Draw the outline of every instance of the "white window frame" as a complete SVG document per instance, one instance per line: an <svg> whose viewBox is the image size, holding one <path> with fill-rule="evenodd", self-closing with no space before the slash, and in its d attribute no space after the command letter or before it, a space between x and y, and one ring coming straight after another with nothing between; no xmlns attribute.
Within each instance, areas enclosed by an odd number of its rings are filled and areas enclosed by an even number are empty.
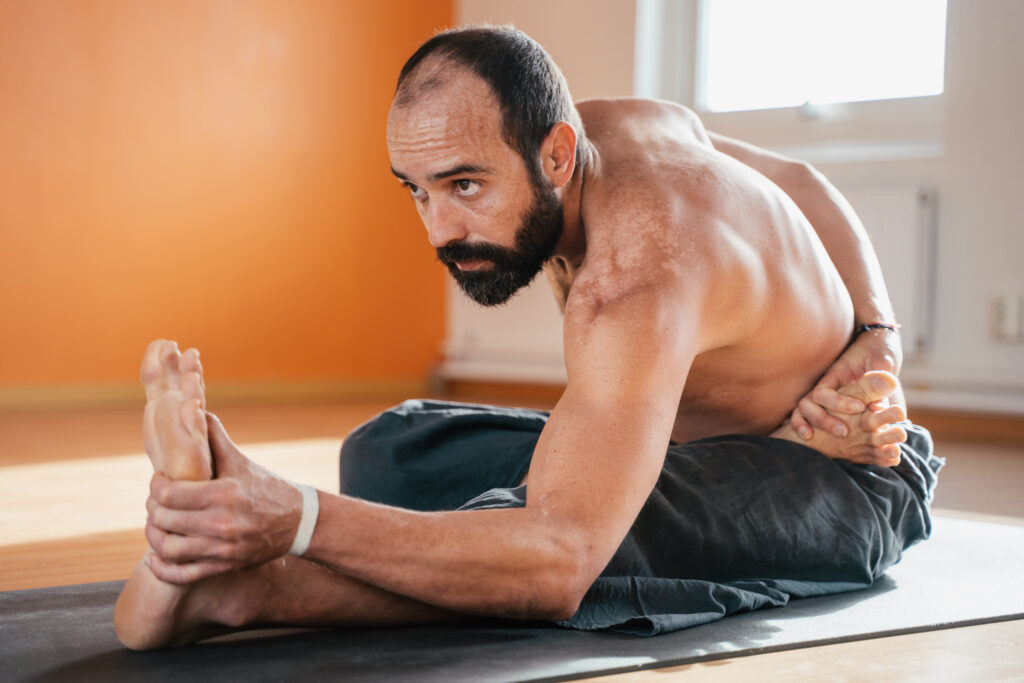
<svg viewBox="0 0 1024 683"><path fill-rule="evenodd" d="M824 105L730 112L710 112L701 107L697 97L702 73L704 0L637 0L634 85L634 95L678 102L696 110L709 129L752 142L813 162L846 162L936 158L942 156L943 95Z"/></svg>

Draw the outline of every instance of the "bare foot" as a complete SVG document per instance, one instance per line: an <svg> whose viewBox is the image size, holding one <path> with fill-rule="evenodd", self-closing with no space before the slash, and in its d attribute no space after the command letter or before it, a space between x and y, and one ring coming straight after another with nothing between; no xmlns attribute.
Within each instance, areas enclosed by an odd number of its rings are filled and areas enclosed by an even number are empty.
<svg viewBox="0 0 1024 683"><path fill-rule="evenodd" d="M906 440L907 435L903 428L892 424L906 419L906 412L901 405L889 405L887 400L899 387L899 382L890 372L872 371L864 374L857 383L839 389L839 393L856 398L870 408L858 415L831 414L847 424L850 433L845 437L838 437L825 430L815 429L813 437L807 441L799 437L788 421L771 435L775 437L793 441L814 448L831 458L848 460L856 463L894 466L900 463L900 450L898 444Z"/></svg>
<svg viewBox="0 0 1024 683"><path fill-rule="evenodd" d="M213 615L224 611L227 606L218 599L218 595L232 588L223 581L234 574L224 574L189 585L178 585L162 582L149 570L145 556L136 566L117 601L114 614L114 625L119 640L128 648L134 650L149 650L176 647L234 630L246 622L243 618L236 621Z"/></svg>
<svg viewBox="0 0 1024 683"><path fill-rule="evenodd" d="M204 480L212 478L213 466L209 447L202 376L198 352L192 348L181 355L175 342L160 340L151 343L145 354L140 375L147 394L143 433L146 450L156 471L161 471L173 479ZM122 643L131 649L149 649L169 646L196 639L195 625L187 626L186 599L193 587L168 584L158 580L149 569L144 557L136 567L117 601L114 618L115 628Z"/></svg>
<svg viewBox="0 0 1024 683"><path fill-rule="evenodd" d="M212 478L213 472L205 413L205 396L199 353L194 348L180 354L176 342L157 340L149 345L145 353L140 373L147 397L143 429L144 444L155 470L167 474L171 479L204 480Z"/></svg>

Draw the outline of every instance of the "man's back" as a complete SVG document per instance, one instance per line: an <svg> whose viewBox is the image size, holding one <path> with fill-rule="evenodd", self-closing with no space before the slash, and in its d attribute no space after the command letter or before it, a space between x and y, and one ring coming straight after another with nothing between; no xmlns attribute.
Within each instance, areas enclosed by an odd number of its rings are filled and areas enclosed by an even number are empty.
<svg viewBox="0 0 1024 683"><path fill-rule="evenodd" d="M715 150L697 117L683 107L640 99L583 102L579 107L588 136L596 151L583 182L581 215L587 239L580 260L553 259L547 273L570 318L576 308L589 308L641 288L657 288L670 301L698 303L701 310L698 351L687 376L672 435L677 442L728 432L767 433L775 429L848 343L853 323L852 307L843 283L808 221L787 195L758 172ZM572 343L571 325L565 342Z"/></svg>

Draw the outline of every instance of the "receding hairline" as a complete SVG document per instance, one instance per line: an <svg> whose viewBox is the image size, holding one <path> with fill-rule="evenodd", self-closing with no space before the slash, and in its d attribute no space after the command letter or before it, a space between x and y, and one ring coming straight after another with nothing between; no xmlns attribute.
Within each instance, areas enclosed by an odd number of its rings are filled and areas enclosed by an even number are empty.
<svg viewBox="0 0 1024 683"><path fill-rule="evenodd" d="M421 45L406 62L399 76L391 109L393 113L432 95L465 72L481 79L497 108L504 140L524 158L532 171L538 171L535 156L551 127L560 121L570 124L577 132L576 163L582 166L587 145L583 126L563 75L548 53L526 34L511 26L480 25L442 31ZM478 94L467 106L477 108Z"/></svg>
<svg viewBox="0 0 1024 683"><path fill-rule="evenodd" d="M470 75L477 78L486 85L492 96L496 97L490 84L467 66L458 62L441 49L426 57L414 67L405 78L398 83L393 100L393 107L405 107L414 105L424 97L442 88L460 75Z"/></svg>

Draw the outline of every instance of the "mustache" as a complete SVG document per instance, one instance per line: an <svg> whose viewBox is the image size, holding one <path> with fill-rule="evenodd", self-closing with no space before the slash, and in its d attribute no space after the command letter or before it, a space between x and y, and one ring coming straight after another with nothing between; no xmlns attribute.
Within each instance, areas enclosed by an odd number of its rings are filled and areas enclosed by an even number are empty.
<svg viewBox="0 0 1024 683"><path fill-rule="evenodd" d="M471 244L460 241L436 248L437 258L444 264L450 266L460 261L484 260L499 263L508 263L510 254L508 249L489 243L479 243Z"/></svg>

